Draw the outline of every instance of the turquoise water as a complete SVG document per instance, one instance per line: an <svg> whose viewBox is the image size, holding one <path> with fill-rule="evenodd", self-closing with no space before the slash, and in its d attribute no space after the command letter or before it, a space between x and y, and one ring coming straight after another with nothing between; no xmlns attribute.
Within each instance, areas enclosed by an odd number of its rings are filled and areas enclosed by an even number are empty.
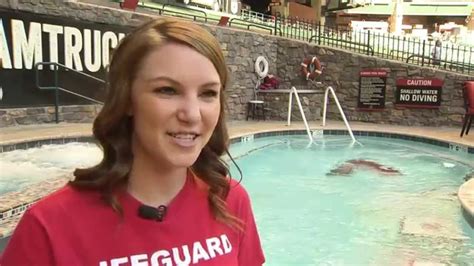
<svg viewBox="0 0 474 266"><path fill-rule="evenodd" d="M268 265L420 265L424 263L444 263L448 265L474 265L474 231L463 218L456 194L466 174L474 170L474 156L415 142L380 138L358 137L361 144L350 148L346 137L326 137L309 147L306 136L280 136L262 138L232 145L231 151L244 175L242 182L250 194ZM377 162L400 171L401 175L384 175L369 169L356 169L348 176L327 175L331 170L351 159L363 159ZM234 167L231 172L235 179L239 177Z"/></svg>

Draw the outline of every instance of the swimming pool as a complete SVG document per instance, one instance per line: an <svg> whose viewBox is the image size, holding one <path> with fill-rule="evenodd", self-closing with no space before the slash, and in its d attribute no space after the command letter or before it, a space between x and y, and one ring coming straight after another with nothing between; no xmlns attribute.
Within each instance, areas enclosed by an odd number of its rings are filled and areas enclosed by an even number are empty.
<svg viewBox="0 0 474 266"><path fill-rule="evenodd" d="M369 137L357 137L362 145L349 146L348 136L325 136L309 146L305 135L256 138L252 135L237 139L230 149L244 173L243 183L251 195L268 265L410 265L414 263L431 262L452 263L456 265L470 265L474 254L474 233L461 214L460 207L455 194L462 183L464 175L474 169L474 155L411 141ZM63 176L77 167L87 167L101 160L100 150L93 144L83 143L68 143L59 145L45 145L40 148L13 151L0 154L0 168L8 170L0 172L0 187L3 191L16 191L44 180ZM384 167L391 167L401 173L392 175L383 173L377 168L360 162L375 162ZM345 167L348 162L352 162L352 171L336 173ZM233 167L233 176L238 177ZM11 182L12 178L19 182Z"/></svg>
<svg viewBox="0 0 474 266"><path fill-rule="evenodd" d="M357 137L362 144L349 147L347 137L327 137L308 148L308 141L305 136L279 136L254 139L250 136L243 138L244 142L234 144L231 149L244 174L243 183L251 195L257 222L266 254L268 265L411 265L426 262L454 265L473 265L474 251L474 231L464 219L456 193L466 174L474 169L474 155L465 153L454 153L445 148L409 141L381 138ZM387 174L372 165L378 164L360 162L373 162L398 170L399 174ZM349 162L353 162L351 172L336 173ZM234 168L233 175L238 177Z"/></svg>

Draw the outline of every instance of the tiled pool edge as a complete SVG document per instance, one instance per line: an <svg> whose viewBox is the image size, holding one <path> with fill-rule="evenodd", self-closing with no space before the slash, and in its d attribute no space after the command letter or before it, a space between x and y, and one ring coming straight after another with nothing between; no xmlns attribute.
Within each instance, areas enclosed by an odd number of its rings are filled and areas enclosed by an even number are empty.
<svg viewBox="0 0 474 266"><path fill-rule="evenodd" d="M413 141L442 147L456 150L461 149L465 149L466 153L474 154L474 146L468 146L463 144L455 143L448 141L425 137L407 134L384 132L365 130L353 130L354 136L359 136L378 137L389 138ZM246 141L241 139L249 136L253 136L253 138L257 138L273 136L288 135L307 135L306 130L300 129L295 129L291 130L274 130L258 131L240 134L233 136L231 140L231 144ZM348 131L339 129L313 129L313 131L322 131L324 135L345 135L349 136Z"/></svg>
<svg viewBox="0 0 474 266"><path fill-rule="evenodd" d="M42 138L31 140L21 141L13 143L8 143L0 144L0 153L12 151L14 150L25 149L40 147L44 145L57 144L63 144L71 142L95 142L95 139L91 136L57 136L59 137Z"/></svg>
<svg viewBox="0 0 474 266"><path fill-rule="evenodd" d="M450 149L464 149L467 153L474 154L474 146L467 146L462 144L454 143L447 141L413 135L396 133L384 132L365 130L353 130L354 136L365 136L390 138L414 141L438 146ZM0 153L14 150L31 148L49 144L63 144L71 142L95 142L93 136L59 136L56 138L52 137L47 139L43 139L31 140L14 143L0 144ZM307 134L304 129L299 129L283 130L263 130L231 135L230 144L249 141L250 139L274 136L303 135ZM467 193L457 194L465 213L470 217L465 217L471 225L474 223L474 191ZM10 228L6 230L0 221L0 238L10 235L15 227L11 224L18 222L23 212L16 211L15 208L24 208L25 202L20 205L15 204L6 210L12 213L18 213L18 215L10 217L11 223L6 227ZM325 135L349 135L347 130L337 129L313 129ZM473 185L468 188L474 189L474 181L471 181ZM465 202L471 202L472 204L465 204ZM0 216L4 216L2 212Z"/></svg>
<svg viewBox="0 0 474 266"><path fill-rule="evenodd" d="M0 198L0 239L11 235L19 220L27 208L42 198L57 190L59 188L65 185L68 181L68 177L63 177L44 181L33 186L28 187L23 190L11 192L7 193Z"/></svg>

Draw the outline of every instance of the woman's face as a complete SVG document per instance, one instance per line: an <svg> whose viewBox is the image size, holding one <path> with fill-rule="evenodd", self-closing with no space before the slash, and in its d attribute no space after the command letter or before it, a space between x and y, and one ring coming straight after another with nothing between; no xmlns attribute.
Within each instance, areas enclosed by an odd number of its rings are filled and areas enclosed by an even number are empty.
<svg viewBox="0 0 474 266"><path fill-rule="evenodd" d="M131 88L131 106L130 113L133 117L134 125L134 132L132 136L132 147L135 160L144 160L152 166L178 168L191 166L197 159L201 151L209 140L218 121L221 106L219 99L222 85L217 70L209 59L187 46L175 43L168 43L144 57Z"/></svg>

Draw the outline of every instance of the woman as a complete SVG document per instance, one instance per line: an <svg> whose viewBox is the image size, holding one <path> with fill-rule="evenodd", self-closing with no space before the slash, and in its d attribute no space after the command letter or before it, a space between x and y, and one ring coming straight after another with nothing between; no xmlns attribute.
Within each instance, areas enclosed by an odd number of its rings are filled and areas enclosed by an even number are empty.
<svg viewBox="0 0 474 266"><path fill-rule="evenodd" d="M173 19L161 19L147 23L124 38L114 54L109 71L109 88L104 106L94 123L93 133L103 148L104 158L96 167L75 170L75 180L67 186L49 196L26 211L0 261L1 266L18 265L185 265L189 264L210 265L262 265L264 258L248 195L242 186L228 177L228 169L220 157L228 149L228 137L224 119L224 90L228 80L227 68L219 44L211 34L194 24Z"/></svg>

